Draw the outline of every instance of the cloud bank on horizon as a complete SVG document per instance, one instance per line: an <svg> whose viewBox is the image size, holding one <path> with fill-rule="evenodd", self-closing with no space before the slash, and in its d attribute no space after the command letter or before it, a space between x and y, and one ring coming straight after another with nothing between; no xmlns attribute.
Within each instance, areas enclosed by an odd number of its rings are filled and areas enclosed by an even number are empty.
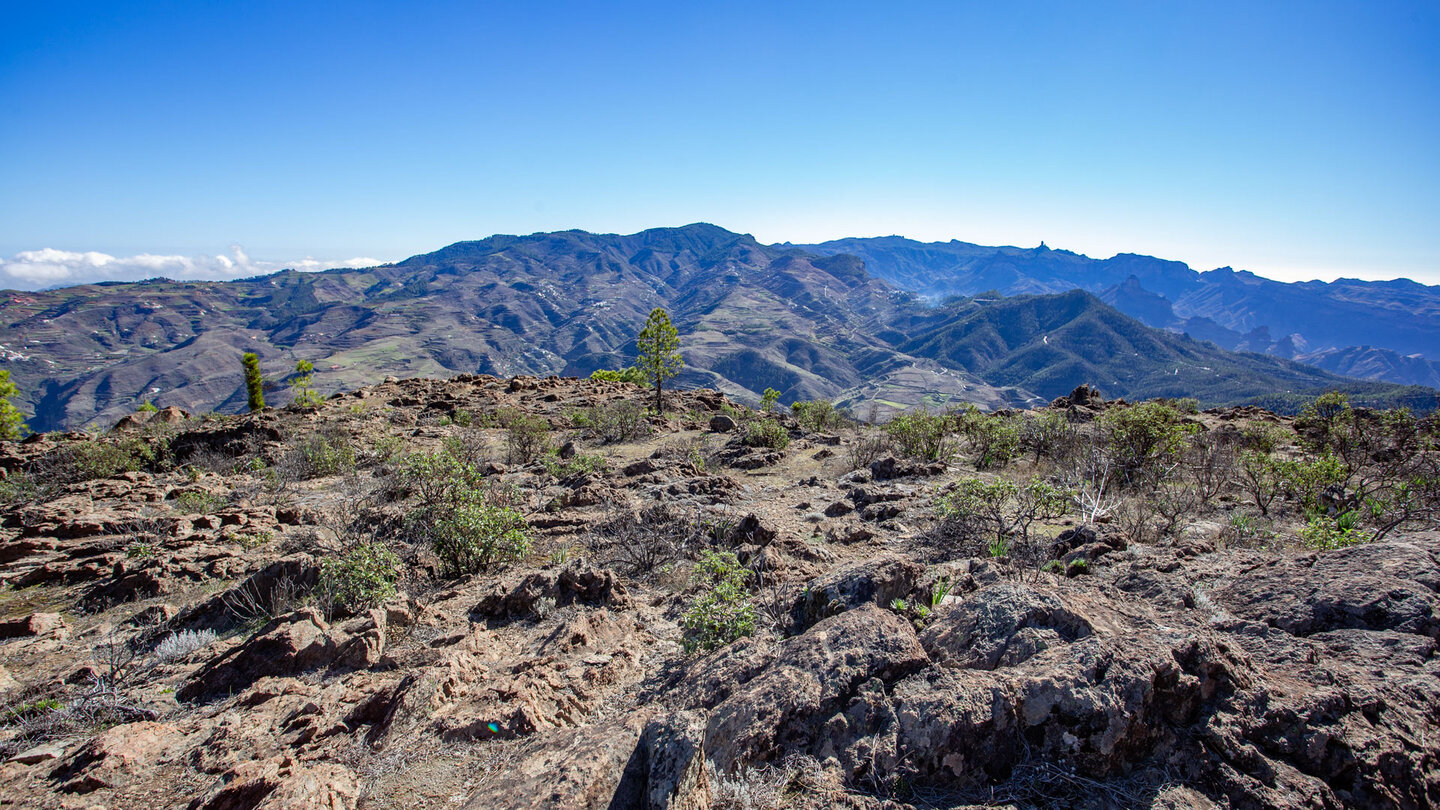
<svg viewBox="0 0 1440 810"><path fill-rule="evenodd" d="M384 264L381 260L365 257L331 260L308 257L285 261L255 259L247 255L241 245L231 245L229 254L188 256L145 253L122 257L94 251L78 252L49 248L19 252L9 259L0 258L0 286L13 289L34 290L106 281L137 281L162 277L178 281L225 280L270 274L286 268L306 272L337 268L362 268Z"/></svg>

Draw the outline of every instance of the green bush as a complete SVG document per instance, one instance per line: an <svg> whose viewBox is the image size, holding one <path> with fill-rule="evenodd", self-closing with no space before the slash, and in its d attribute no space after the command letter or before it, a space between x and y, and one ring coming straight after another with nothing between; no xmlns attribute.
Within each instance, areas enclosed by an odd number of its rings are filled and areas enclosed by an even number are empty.
<svg viewBox="0 0 1440 810"><path fill-rule="evenodd" d="M647 385L648 381L643 371L635 367L628 367L621 370L612 370L602 369L594 371L589 377L593 380L627 382L642 385Z"/></svg>
<svg viewBox="0 0 1440 810"><path fill-rule="evenodd" d="M1028 541L1030 528L1036 521L1058 518L1068 510L1070 492L1051 485L1037 477L1033 477L1022 485L1006 479L983 480L976 477L960 480L953 491L941 497L936 504L941 518L971 524L989 533L1002 548L1001 555L1009 552L1009 537L1018 532L1022 540ZM996 546L991 545L992 556Z"/></svg>
<svg viewBox="0 0 1440 810"><path fill-rule="evenodd" d="M340 432L310 434L300 445L298 449L302 462L304 477L309 478L325 477L353 472L356 468L357 454L348 434Z"/></svg>
<svg viewBox="0 0 1440 810"><path fill-rule="evenodd" d="M297 362L295 369L296 376L291 380L291 386L294 391L291 407L299 409L315 409L324 401L322 396L317 392L313 390L313 363L308 360L302 359Z"/></svg>
<svg viewBox="0 0 1440 810"><path fill-rule="evenodd" d="M143 402L137 407L136 411L140 413L154 413L159 411L158 407L148 400Z"/></svg>
<svg viewBox="0 0 1440 810"><path fill-rule="evenodd" d="M816 400L812 401L797 401L791 405L792 415L806 432L823 433L838 430L844 427L849 421L840 411L836 410L832 402L825 400Z"/></svg>
<svg viewBox="0 0 1440 810"><path fill-rule="evenodd" d="M756 609L746 582L749 572L741 566L733 552L718 552L708 549L701 556L694 569L692 581L703 589L682 616L683 644L685 651L711 650L730 643L739 638L753 634L756 621Z"/></svg>
<svg viewBox="0 0 1440 810"><path fill-rule="evenodd" d="M431 546L440 562L442 575L456 577L479 572L500 564L519 559L530 551L531 544L525 519L515 510L472 498L447 505L430 513Z"/></svg>
<svg viewBox="0 0 1440 810"><path fill-rule="evenodd" d="M573 476L587 474L604 469L606 465L605 459L597 454L577 454L569 459L561 459L557 453L553 451L542 458L542 462L549 474L556 479L565 479Z"/></svg>
<svg viewBox="0 0 1440 810"><path fill-rule="evenodd" d="M223 496L201 491L183 492L172 499L172 507L177 511L187 514L213 514L225 506L227 502Z"/></svg>
<svg viewBox="0 0 1440 810"><path fill-rule="evenodd" d="M944 417L921 412L898 415L882 426L882 431L892 444L896 452L905 457L926 460L937 460L949 455L947 436L951 421Z"/></svg>
<svg viewBox="0 0 1440 810"><path fill-rule="evenodd" d="M1111 408L1101 415L1098 422L1106 438L1115 463L1127 480L1133 482L1140 477L1155 473L1164 463L1174 461L1184 449L1186 438L1199 430L1198 426L1184 422L1181 413L1174 408L1157 400L1124 407Z"/></svg>
<svg viewBox="0 0 1440 810"><path fill-rule="evenodd" d="M64 470L64 476L76 482L110 477L121 473L139 471L154 467L163 449L140 437L128 437L117 440L86 440L61 447L59 461Z"/></svg>
<svg viewBox="0 0 1440 810"><path fill-rule="evenodd" d="M381 543L365 542L338 557L324 557L321 562L317 593L330 604L352 614L381 605L395 595L400 561L396 554Z"/></svg>
<svg viewBox="0 0 1440 810"><path fill-rule="evenodd" d="M781 393L777 390L773 388L767 387L762 394L760 405L760 411L763 413L769 413L775 410Z"/></svg>
<svg viewBox="0 0 1440 810"><path fill-rule="evenodd" d="M467 497L483 485L484 477L475 467L448 450L434 453L418 453L407 456L401 463L399 471L402 480L410 490L417 492L423 505L432 508Z"/></svg>
<svg viewBox="0 0 1440 810"><path fill-rule="evenodd" d="M1332 550L1356 545L1365 541L1365 534L1357 528L1354 513L1346 513L1337 520L1322 516L1313 517L1300 531L1300 539L1307 547L1317 550Z"/></svg>
<svg viewBox="0 0 1440 810"><path fill-rule="evenodd" d="M790 444L790 437L788 431L775 419L763 418L752 421L743 438L743 444L752 447L760 447L781 450L785 449Z"/></svg>
<svg viewBox="0 0 1440 810"><path fill-rule="evenodd" d="M9 506L29 501L39 496L40 490L33 476L23 472L12 472L0 481L0 506Z"/></svg>
<svg viewBox="0 0 1440 810"><path fill-rule="evenodd" d="M957 417L959 432L967 438L972 462L978 470L1003 467L1019 455L1021 444L1020 428L1015 419L995 414L983 414L972 406Z"/></svg>
<svg viewBox="0 0 1440 810"><path fill-rule="evenodd" d="M588 438L606 444L622 442L647 435L650 426L645 420L645 409L638 403L626 400L616 400L585 408L571 414L572 423Z"/></svg>
<svg viewBox="0 0 1440 810"><path fill-rule="evenodd" d="M1018 427L1020 452L1032 454L1036 463L1043 458L1057 459L1063 456L1067 449L1067 441L1074 434L1065 415L1060 411L1046 410L1038 412L1025 414L1021 419Z"/></svg>

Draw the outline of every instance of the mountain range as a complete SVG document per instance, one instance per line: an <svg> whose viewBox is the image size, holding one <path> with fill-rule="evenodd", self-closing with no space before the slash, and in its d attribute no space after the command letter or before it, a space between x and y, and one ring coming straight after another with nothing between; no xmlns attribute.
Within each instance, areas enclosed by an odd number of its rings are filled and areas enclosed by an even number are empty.
<svg viewBox="0 0 1440 810"><path fill-rule="evenodd" d="M255 350L280 402L284 381L299 358L313 361L319 391L350 389L391 376L445 376L462 373L584 375L634 362L636 332L652 307L666 307L679 329L686 364L679 385L713 387L750 401L768 386L782 391L782 400L835 398L858 413L882 416L910 406L973 402L988 408L1033 405L1089 381L1115 397L1192 396L1217 404L1340 387L1379 401L1433 402L1433 391L1357 381L1271 352L1230 350L1210 335L1183 334L1153 322L1204 299L1231 303L1225 322L1202 315L1222 334L1263 296L1240 299L1202 286L1185 266L1138 256L1097 262L1062 251L930 246L895 239L851 240L817 246L767 245L712 225L697 224L621 235L568 231L460 242L392 265L311 273L289 271L239 281L98 284L0 296L0 355L25 397L34 430L107 424L145 401L197 410L240 410L245 402L238 356ZM1397 347L1326 355L1339 368L1406 368L1423 361L1397 354L1423 342L1427 320L1389 325ZM1396 281L1388 301L1426 304L1433 289ZM926 269L924 264L964 255L974 258L964 269ZM1091 267L1101 267L1087 285L1064 285ZM1311 287L1277 286L1298 296Z"/></svg>
<svg viewBox="0 0 1440 810"><path fill-rule="evenodd" d="M851 254L863 259L870 274L934 302L951 296L1047 294L1083 289L1145 324L1213 342L1220 348L1264 353L1302 361L1343 375L1408 384L1435 385L1440 376L1440 288L1407 280L1365 281L1352 279L1283 283L1227 267L1200 273L1182 263L1127 253L1099 261L1070 251L1045 248L988 247L961 242L923 243L898 237L853 238L797 247L821 255Z"/></svg>

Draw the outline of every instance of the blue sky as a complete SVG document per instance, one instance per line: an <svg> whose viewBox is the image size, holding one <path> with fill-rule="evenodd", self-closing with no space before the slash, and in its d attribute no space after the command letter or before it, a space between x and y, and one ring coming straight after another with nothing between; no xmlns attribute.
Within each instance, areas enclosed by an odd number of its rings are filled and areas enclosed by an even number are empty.
<svg viewBox="0 0 1440 810"><path fill-rule="evenodd" d="M142 254L156 266L182 261L197 275L233 273L303 260L393 260L463 239L568 228L622 232L703 220L774 242L885 234L1029 246L1040 242L1101 257L1128 250L1186 261L1201 270L1226 264L1278 278L1396 277L1440 282L1440 4L1431 2L975 3L278 3L6 3L0 11L0 109L0 262L22 253L76 275Z"/></svg>

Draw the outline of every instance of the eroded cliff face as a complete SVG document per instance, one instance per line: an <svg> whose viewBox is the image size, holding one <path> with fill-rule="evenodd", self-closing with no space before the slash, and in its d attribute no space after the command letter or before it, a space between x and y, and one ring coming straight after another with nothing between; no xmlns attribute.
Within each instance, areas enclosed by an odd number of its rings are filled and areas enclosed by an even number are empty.
<svg viewBox="0 0 1440 810"><path fill-rule="evenodd" d="M634 413L627 439L607 444L575 414L614 413L647 393L624 383L474 376L441 381L398 380L330 400L314 411L272 411L205 422L174 412L130 418L106 438L48 435L2 448L7 480L37 487L5 508L0 537L5 592L0 597L1 796L15 807L203 808L504 807L921 807L996 804L1083 807L1425 807L1440 804L1440 658L1440 532L1407 530L1372 544L1321 552L1227 542L1217 519L1242 505L1231 498L1153 542L1136 542L1116 525L1086 526L1071 516L1044 522L1044 560L957 552L932 531L935 493L979 473L961 463L879 458L856 469L859 434L808 430L788 415L773 417L790 439L785 447L747 446L744 415L713 391L674 392L666 417ZM414 519L426 488L407 471L406 454L440 452L446 445L524 517L532 547L519 559L458 578L445 577ZM704 590L689 571L702 550L733 552L754 610L755 633L711 650L689 651L687 613ZM319 587L328 562L372 541L394 549L397 591L372 606L350 610ZM74 471L137 440L162 440L171 463L91 479ZM527 460L515 452L517 413L541 420L556 452ZM1194 416L1204 430L1275 418L1248 410ZM1112 404L1063 401L1056 406L1082 423Z"/></svg>

